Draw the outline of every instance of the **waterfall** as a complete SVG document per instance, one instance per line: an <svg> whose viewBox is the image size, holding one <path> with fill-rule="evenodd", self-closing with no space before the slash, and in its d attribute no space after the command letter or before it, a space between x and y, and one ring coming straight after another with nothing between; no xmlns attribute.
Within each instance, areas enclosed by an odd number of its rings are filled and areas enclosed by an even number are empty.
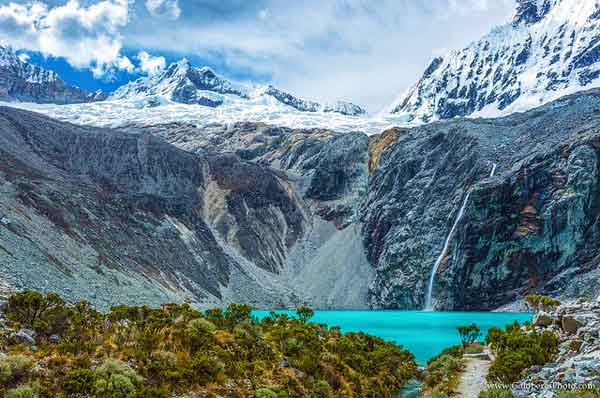
<svg viewBox="0 0 600 398"><path fill-rule="evenodd" d="M464 199L461 207L453 224L451 229L448 234L444 244L443 248L434 265L431 272L428 285L425 307L426 311L433 311L432 300L432 293L435 276L441 263L446 255L452 238L455 231L464 214L465 209L469 199L471 192L469 189ZM492 168L489 178L493 177L495 173L497 166L494 162Z"/></svg>

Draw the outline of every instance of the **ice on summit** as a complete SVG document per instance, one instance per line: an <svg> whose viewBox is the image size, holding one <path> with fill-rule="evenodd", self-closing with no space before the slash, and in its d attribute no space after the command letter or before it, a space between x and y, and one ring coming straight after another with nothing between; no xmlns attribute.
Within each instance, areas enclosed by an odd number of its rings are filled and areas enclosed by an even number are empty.
<svg viewBox="0 0 600 398"><path fill-rule="evenodd" d="M391 113L405 116L408 121L420 123L465 116L482 117L496 117L527 110L575 92L600 86L600 2L596 0L518 0L516 14L510 23L493 29L491 33L462 50L452 52L446 56L434 59L423 75L420 81L390 107Z"/></svg>
<svg viewBox="0 0 600 398"><path fill-rule="evenodd" d="M261 103L290 107L301 112L329 112L355 116L366 114L365 110L357 105L345 102L339 102L329 105L325 105L312 101L304 100L270 85L266 86L248 85L233 83L219 76L208 67L197 68L192 66L188 59L183 59L154 75L141 78L120 88L111 96L110 100L134 100L145 106L155 106L173 103L192 105L200 105L215 108L222 106L242 106L246 104L250 106Z"/></svg>

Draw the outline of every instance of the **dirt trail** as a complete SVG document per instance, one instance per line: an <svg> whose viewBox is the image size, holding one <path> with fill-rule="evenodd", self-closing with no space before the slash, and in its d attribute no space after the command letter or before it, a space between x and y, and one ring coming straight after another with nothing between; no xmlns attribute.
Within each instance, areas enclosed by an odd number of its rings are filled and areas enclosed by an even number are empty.
<svg viewBox="0 0 600 398"><path fill-rule="evenodd" d="M480 392L485 389L486 378L491 364L491 360L476 358L465 358L465 370L462 375L457 389L458 397L465 398L478 398Z"/></svg>

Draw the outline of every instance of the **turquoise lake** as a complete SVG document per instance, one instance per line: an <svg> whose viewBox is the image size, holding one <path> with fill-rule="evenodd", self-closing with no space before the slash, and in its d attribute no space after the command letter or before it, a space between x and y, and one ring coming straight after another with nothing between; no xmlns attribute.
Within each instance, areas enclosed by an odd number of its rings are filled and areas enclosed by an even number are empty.
<svg viewBox="0 0 600 398"><path fill-rule="evenodd" d="M315 311L315 315L310 322L322 323L331 326L339 326L343 332L362 332L380 337L387 341L393 342L406 348L414 354L418 363L422 365L426 364L427 360L436 355L445 348L460 343L460 339L456 328L461 325L477 324L481 329L484 337L490 327L502 327L515 321L521 323L532 320L532 315L528 313L461 312L388 311L344 311ZM255 311L258 317L268 316L268 311ZM276 311L280 313L294 314L294 311Z"/></svg>

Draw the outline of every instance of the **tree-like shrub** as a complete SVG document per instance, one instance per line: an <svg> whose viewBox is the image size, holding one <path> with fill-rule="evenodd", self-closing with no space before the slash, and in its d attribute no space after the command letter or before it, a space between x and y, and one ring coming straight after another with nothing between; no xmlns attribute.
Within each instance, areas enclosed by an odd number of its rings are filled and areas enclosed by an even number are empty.
<svg viewBox="0 0 600 398"><path fill-rule="evenodd" d="M303 323L309 322L307 321L314 316L314 311L310 308L306 306L302 306L298 308L297 307L296 312L299 320Z"/></svg>
<svg viewBox="0 0 600 398"><path fill-rule="evenodd" d="M65 310L64 301L57 293L50 293L45 296L38 292L32 291L24 291L14 294L9 298L6 313L8 319L19 323L23 326L28 327L43 335L49 335L62 332L66 326L67 315Z"/></svg>
<svg viewBox="0 0 600 398"><path fill-rule="evenodd" d="M481 336L481 332L479 328L476 324L472 324L468 326L460 326L456 329L458 330L463 347L465 347L469 344L471 344L478 340Z"/></svg>
<svg viewBox="0 0 600 398"><path fill-rule="evenodd" d="M528 307L534 311L538 311L542 310L547 311L558 306L562 303L558 300L545 295L537 295L534 294L526 296L525 301Z"/></svg>

